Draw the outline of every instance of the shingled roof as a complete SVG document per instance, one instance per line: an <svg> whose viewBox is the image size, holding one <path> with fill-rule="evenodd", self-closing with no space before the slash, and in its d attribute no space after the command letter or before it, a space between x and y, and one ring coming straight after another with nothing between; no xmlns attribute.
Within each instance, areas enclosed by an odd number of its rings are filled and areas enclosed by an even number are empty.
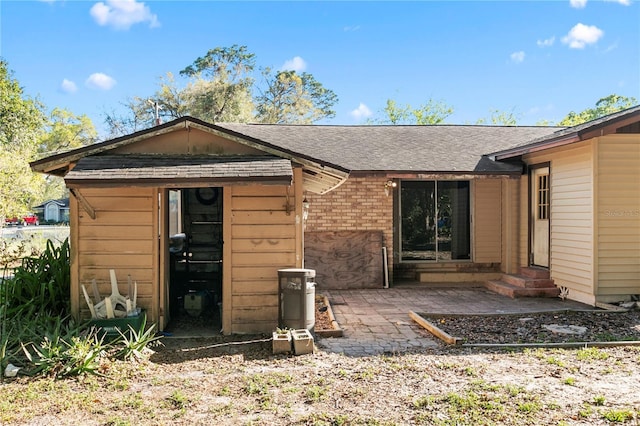
<svg viewBox="0 0 640 426"><path fill-rule="evenodd" d="M492 158L505 159L516 157L534 151L547 148L551 146L557 146L572 143L613 132L617 132L619 128L637 121L640 117L640 105L623 110L583 123L571 127L561 128L549 134L506 148L500 150L496 150L488 155ZM637 133L637 128L633 131Z"/></svg>
<svg viewBox="0 0 640 426"><path fill-rule="evenodd" d="M432 126L355 126L243 124L219 123L217 127L231 131L237 135L251 138L293 152L301 153L345 168L354 172L452 172L456 173L467 172L486 173L506 171L502 164L494 164L489 158L483 158L484 154L510 148L545 135L549 135L560 128L555 127L521 126L438 125Z"/></svg>
<svg viewBox="0 0 640 426"><path fill-rule="evenodd" d="M106 186L125 183L139 185L170 181L177 183L187 184L191 182L201 182L250 181L258 180L263 184L267 182L285 184L290 184L293 176L290 160L280 158L273 156L226 156L148 155L99 155L82 158L72 170L65 177L66 183L72 187L77 184L90 184Z"/></svg>

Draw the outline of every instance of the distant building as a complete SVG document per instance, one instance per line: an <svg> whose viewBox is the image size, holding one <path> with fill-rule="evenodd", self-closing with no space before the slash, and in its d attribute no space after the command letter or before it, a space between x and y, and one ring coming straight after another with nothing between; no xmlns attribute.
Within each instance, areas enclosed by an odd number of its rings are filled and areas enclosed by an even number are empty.
<svg viewBox="0 0 640 426"><path fill-rule="evenodd" d="M69 198L62 198L64 199L51 200L34 207L33 211L42 219L41 222L46 223L69 223Z"/></svg>

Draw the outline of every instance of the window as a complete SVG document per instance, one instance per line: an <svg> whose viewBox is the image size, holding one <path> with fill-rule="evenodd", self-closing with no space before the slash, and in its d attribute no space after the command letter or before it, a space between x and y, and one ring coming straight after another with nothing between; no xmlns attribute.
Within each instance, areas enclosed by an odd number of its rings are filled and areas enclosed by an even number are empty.
<svg viewBox="0 0 640 426"><path fill-rule="evenodd" d="M439 261L470 260L470 216L469 181L402 181L400 191L400 211L401 218L400 243L401 261Z"/></svg>
<svg viewBox="0 0 640 426"><path fill-rule="evenodd" d="M538 197L537 202L537 215L539 220L549 220L549 174L539 175L537 184L538 186L537 193Z"/></svg>

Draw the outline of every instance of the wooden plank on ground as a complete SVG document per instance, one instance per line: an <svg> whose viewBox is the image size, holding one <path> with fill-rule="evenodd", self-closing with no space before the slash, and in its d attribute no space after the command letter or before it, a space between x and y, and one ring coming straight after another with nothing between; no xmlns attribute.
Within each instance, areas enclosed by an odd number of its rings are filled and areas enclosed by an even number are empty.
<svg viewBox="0 0 640 426"><path fill-rule="evenodd" d="M442 330L413 311L409 311L409 315L411 318L413 320L428 331L448 344L453 345L457 345L461 344L461 339L452 336Z"/></svg>

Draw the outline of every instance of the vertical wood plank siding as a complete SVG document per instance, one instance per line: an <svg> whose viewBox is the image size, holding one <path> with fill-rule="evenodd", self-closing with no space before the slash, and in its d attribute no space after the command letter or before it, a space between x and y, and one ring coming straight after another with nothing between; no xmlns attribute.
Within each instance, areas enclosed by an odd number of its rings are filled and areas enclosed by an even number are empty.
<svg viewBox="0 0 640 426"><path fill-rule="evenodd" d="M598 202L597 211L598 233L598 268L597 272L598 282L597 294L602 301L613 301L620 300L616 295L640 294L640 135L613 135L597 139L597 147L599 171L597 179Z"/></svg>
<svg viewBox="0 0 640 426"><path fill-rule="evenodd" d="M292 209L288 215L285 210L286 198L286 186L239 186L224 188L231 193L230 200L231 242L230 259L223 259L231 264L231 297L226 298L232 305L222 307L229 315L230 329L224 332L241 333L271 332L278 324L278 269L294 267L298 266L296 254L296 218L294 188L290 187L289 202Z"/></svg>
<svg viewBox="0 0 640 426"><path fill-rule="evenodd" d="M475 212L474 217L474 237L473 241L474 247L474 262L479 263L500 263L502 259L502 179L478 179L473 181L474 192L473 203Z"/></svg>
<svg viewBox="0 0 640 426"><path fill-rule="evenodd" d="M157 191L153 188L114 188L110 189L80 189L82 194L96 211L95 221L75 202L71 213L77 215L72 221L77 221L77 235L72 239L78 244L74 251L72 267L75 271L72 285L73 296L79 309L73 311L84 319L90 316L80 287L83 283L90 293L91 279L96 279L102 297L111 294L109 270L115 269L119 285L119 291L123 296L128 293L127 280L129 274L138 285L138 305L146 309L150 320L156 321L158 313L157 308Z"/></svg>
<svg viewBox="0 0 640 426"><path fill-rule="evenodd" d="M519 213L518 218L519 222L518 243L518 249L519 253L518 260L519 266L528 266L529 242L529 177L525 174L520 178L519 193Z"/></svg>
<svg viewBox="0 0 640 426"><path fill-rule="evenodd" d="M519 234L521 228L519 211L520 205L520 184L521 178L502 179L502 258L501 271L507 273L516 273L520 264L520 255Z"/></svg>

